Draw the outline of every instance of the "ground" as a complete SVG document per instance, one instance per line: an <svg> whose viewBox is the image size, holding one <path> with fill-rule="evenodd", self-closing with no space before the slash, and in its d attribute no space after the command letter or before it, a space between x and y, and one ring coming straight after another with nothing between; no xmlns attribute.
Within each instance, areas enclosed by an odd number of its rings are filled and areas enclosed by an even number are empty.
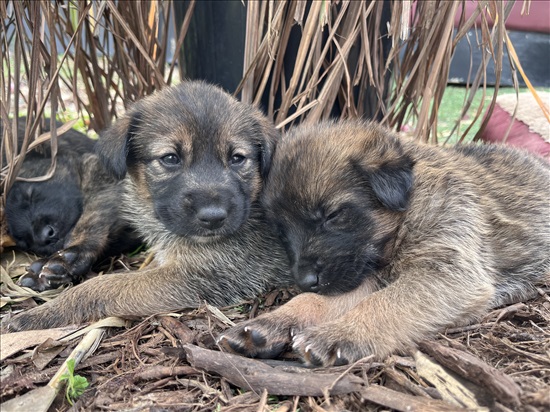
<svg viewBox="0 0 550 412"><path fill-rule="evenodd" d="M494 310L477 324L448 330L434 339L423 343L419 351L391 356L379 362L367 358L349 366L308 370L289 354L283 360L266 362L246 359L219 352L215 340L216 336L231 325L275 308L287 301L296 293L292 290L276 290L237 306L218 309L207 306L196 309L130 322L121 327L107 327L96 350L77 365L75 373L86 378L90 385L71 407L65 396L64 385L50 410L201 411L249 411L394 410L450 410L541 411L550 409L550 288L540 285L538 296L529 301ZM2 335L1 402L0 410L10 405L9 401L27 394L39 396L36 388L44 387L56 373L82 337L63 342L59 339L67 330L41 345L24 336L15 340L21 349L12 354L9 335ZM2 317L9 318L11 312L36 304L33 298L19 298L23 292L10 282L23 272L29 257L8 251L2 257ZM101 268L107 271L136 270L146 257L142 254L114 259ZM42 340L46 340L47 333L41 333Z"/></svg>

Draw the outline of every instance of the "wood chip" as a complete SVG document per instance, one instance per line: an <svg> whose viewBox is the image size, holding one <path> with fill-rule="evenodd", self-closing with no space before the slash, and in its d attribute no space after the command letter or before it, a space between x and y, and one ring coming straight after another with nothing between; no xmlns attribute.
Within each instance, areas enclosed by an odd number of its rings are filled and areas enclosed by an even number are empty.
<svg viewBox="0 0 550 412"><path fill-rule="evenodd" d="M434 358L440 363L451 370L470 381L475 383L485 388L500 402L510 406L518 407L520 404L521 389L512 379L501 371L494 368L473 355L460 350L444 346L434 341L425 341L420 344L420 348Z"/></svg>

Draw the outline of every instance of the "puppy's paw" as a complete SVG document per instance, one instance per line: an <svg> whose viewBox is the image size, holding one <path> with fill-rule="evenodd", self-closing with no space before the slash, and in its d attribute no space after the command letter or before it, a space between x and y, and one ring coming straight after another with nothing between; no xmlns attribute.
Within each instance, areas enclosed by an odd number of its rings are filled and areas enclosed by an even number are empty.
<svg viewBox="0 0 550 412"><path fill-rule="evenodd" d="M82 276L89 272L93 262L73 247L60 251L48 258L39 259L32 263L27 270L27 273L20 278L18 283L22 286L27 287L40 292L46 290L55 289L61 286L71 283L78 283Z"/></svg>
<svg viewBox="0 0 550 412"><path fill-rule="evenodd" d="M245 322L234 327L218 337L218 344L225 349L248 357L263 358L275 358L285 352L291 341L293 330L292 325L278 319L276 317L267 315Z"/></svg>
<svg viewBox="0 0 550 412"><path fill-rule="evenodd" d="M27 310L12 317L7 323L7 331L14 332L28 330L46 329L54 327L61 326L60 320L62 320L55 311L50 309L47 303L37 307Z"/></svg>
<svg viewBox="0 0 550 412"><path fill-rule="evenodd" d="M324 366L338 366L350 363L370 354L366 345L351 341L348 334L344 331L340 331L336 324L326 324L319 326L312 326L296 334L293 338L292 347L295 352L300 355L304 362L308 365L317 367Z"/></svg>

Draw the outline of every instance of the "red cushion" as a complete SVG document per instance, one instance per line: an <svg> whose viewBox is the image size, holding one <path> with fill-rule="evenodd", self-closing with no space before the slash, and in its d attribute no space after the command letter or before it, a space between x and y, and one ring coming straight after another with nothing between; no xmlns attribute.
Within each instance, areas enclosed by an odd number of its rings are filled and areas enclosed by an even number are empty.
<svg viewBox="0 0 550 412"><path fill-rule="evenodd" d="M511 117L509 113L503 109L497 104L482 136L482 140L494 143L505 143L517 147L523 148L531 152L544 156L550 161L550 143L545 141L538 133L530 131L528 125L516 119L513 123L512 127L506 141L503 140L510 125Z"/></svg>

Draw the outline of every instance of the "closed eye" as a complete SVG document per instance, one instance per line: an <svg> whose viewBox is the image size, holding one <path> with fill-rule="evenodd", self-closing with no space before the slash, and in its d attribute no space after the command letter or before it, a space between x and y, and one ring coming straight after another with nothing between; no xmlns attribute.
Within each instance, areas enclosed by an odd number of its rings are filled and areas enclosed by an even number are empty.
<svg viewBox="0 0 550 412"><path fill-rule="evenodd" d="M326 217L326 221L328 222L335 219L341 214L341 210L337 210L331 213Z"/></svg>
<svg viewBox="0 0 550 412"><path fill-rule="evenodd" d="M343 225L350 224L354 224L351 222L352 218L351 209L346 206L342 206L339 208L334 210L327 215L324 220L324 224L330 227L339 227Z"/></svg>

